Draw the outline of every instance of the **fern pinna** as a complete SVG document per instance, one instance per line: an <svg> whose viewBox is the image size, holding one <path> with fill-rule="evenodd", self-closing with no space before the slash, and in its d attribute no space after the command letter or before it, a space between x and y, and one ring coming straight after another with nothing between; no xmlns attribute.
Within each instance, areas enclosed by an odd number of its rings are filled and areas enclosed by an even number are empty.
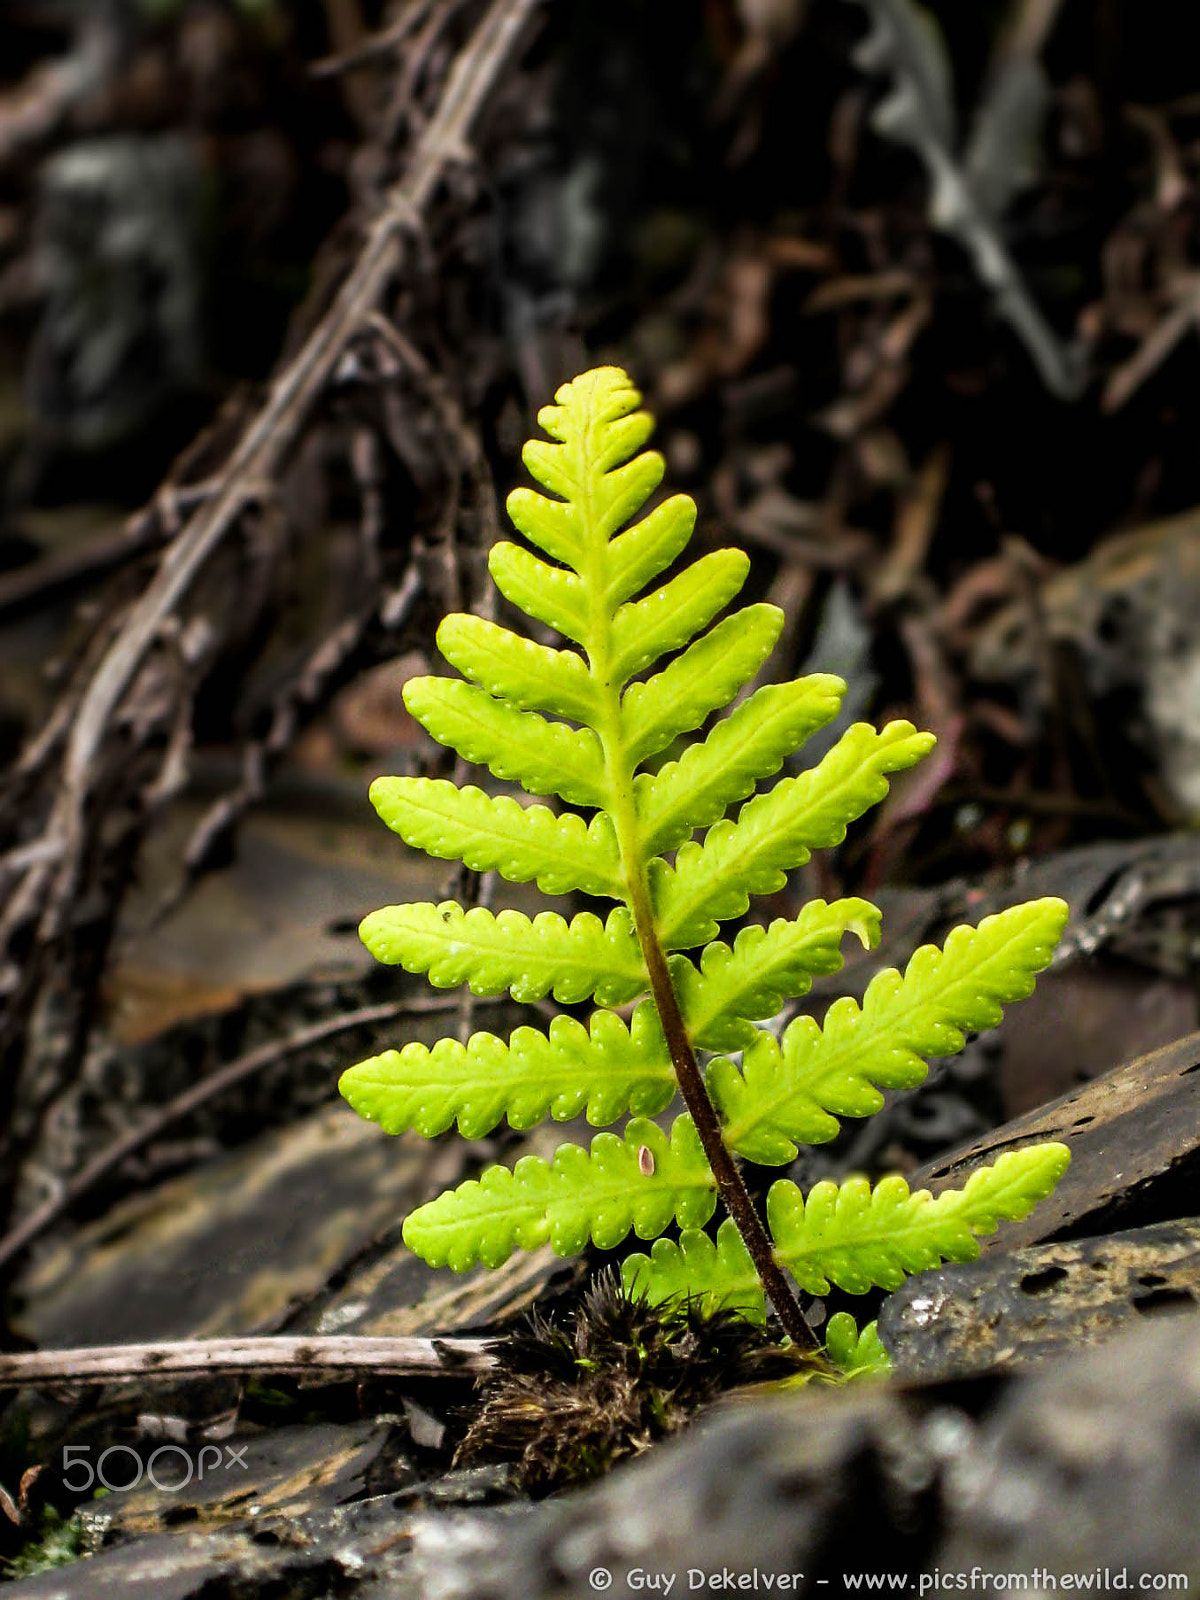
<svg viewBox="0 0 1200 1600"><path fill-rule="evenodd" d="M538 417L550 440L527 443L524 464L549 495L519 487L507 500L512 523L546 558L508 541L490 550L490 572L505 599L570 642L556 649L469 614L445 617L436 640L460 678L413 678L403 691L407 708L435 739L534 795L559 795L563 810L423 777L382 777L370 789L377 812L412 847L560 895L579 892L614 904L604 913L526 915L448 903L393 906L367 916L360 934L377 959L478 994L596 1005L587 1025L563 1013L547 1027L392 1049L347 1070L340 1089L354 1109L391 1132L486 1134L506 1118L515 1129L583 1114L597 1127L631 1116L624 1130L486 1171L411 1213L402 1234L425 1261L461 1270L549 1242L558 1254L618 1246L631 1231L656 1244L623 1264L626 1286L661 1301L684 1295L762 1317L768 1296L793 1340L813 1345L787 1275L808 1292L897 1287L910 1272L977 1253L975 1235L1024 1214L1054 1186L1069 1157L1061 1144L1021 1148L971 1176L963 1191L910 1194L901 1177L817 1184L806 1198L786 1179L773 1183L761 1221L736 1159L777 1166L838 1133L838 1116L865 1117L882 1106L882 1091L918 1085L932 1057L961 1050L965 1032L997 1024L1003 1003L1027 996L1062 931L1067 907L1055 898L1022 904L917 952L904 972L879 972L861 1003L836 1001L821 1027L803 1015L778 1036L760 1024L840 964L844 936L877 943L881 913L861 897L808 903L796 918L743 927L730 944L717 938L721 922L745 916L753 896L776 892L817 847L839 844L849 824L888 792L888 777L924 757L935 740L906 722L851 726L815 767L755 792L807 738L837 715L845 684L823 673L758 688L693 742L675 747L747 686L773 649L785 618L772 604L751 604L712 624L745 582L750 561L736 548L711 552L643 594L686 548L696 516L692 500L675 494L629 525L663 479L663 458L643 449L654 424L624 371L607 366L576 377ZM655 1120L680 1093L686 1108L664 1129ZM729 1214L712 1239L705 1231L720 1198Z"/></svg>

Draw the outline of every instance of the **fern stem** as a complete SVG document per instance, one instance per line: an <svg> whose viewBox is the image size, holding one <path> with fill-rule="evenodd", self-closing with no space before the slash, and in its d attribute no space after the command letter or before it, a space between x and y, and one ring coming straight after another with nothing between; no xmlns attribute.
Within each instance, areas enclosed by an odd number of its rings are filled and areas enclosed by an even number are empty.
<svg viewBox="0 0 1200 1600"><path fill-rule="evenodd" d="M745 1244L766 1293L787 1334L799 1349L817 1353L821 1345L803 1314L788 1279L776 1259L770 1241L734 1159L723 1138L718 1116L706 1089L685 1027L643 883L629 884L631 908L652 991L682 1095L694 1123L723 1202Z"/></svg>

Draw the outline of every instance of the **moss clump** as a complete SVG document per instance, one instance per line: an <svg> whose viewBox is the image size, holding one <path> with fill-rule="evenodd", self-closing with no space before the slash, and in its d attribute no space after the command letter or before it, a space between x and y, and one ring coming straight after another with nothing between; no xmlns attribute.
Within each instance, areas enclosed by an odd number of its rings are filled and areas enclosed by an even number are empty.
<svg viewBox="0 0 1200 1600"><path fill-rule="evenodd" d="M89 1531L78 1514L66 1519L52 1506L46 1506L43 1510L36 1539L29 1543L14 1557L4 1562L5 1577L17 1579L70 1564L91 1552L91 1540Z"/></svg>
<svg viewBox="0 0 1200 1600"><path fill-rule="evenodd" d="M698 1410L726 1390L748 1383L813 1373L813 1358L779 1346L776 1335L730 1310L704 1316L694 1303L663 1308L626 1296L614 1272L602 1274L585 1295L572 1320L560 1322L532 1313L523 1328L503 1342L496 1371L480 1381L481 1401L456 1454L455 1465L498 1460L515 1461L523 1488L538 1495L601 1475L619 1461L680 1430Z"/></svg>

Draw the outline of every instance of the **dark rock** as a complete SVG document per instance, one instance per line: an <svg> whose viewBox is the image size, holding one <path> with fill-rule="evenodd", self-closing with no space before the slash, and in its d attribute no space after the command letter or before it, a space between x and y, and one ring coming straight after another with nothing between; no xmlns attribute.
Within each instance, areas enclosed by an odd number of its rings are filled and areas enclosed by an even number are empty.
<svg viewBox="0 0 1200 1600"><path fill-rule="evenodd" d="M1170 1045L1133 1060L907 1175L910 1187L939 1193L945 1187L960 1187L971 1171L1007 1150L1046 1140L1061 1141L1071 1148L1071 1165L1052 1193L1021 1222L1009 1223L980 1241L982 1250L1009 1250L1063 1236L1091 1234L1144 1225L1185 1215L1192 1209L1200 1172L1200 1033L1194 1033Z"/></svg>
<svg viewBox="0 0 1200 1600"><path fill-rule="evenodd" d="M731 1406L679 1444L667 1447L591 1489L530 1511L417 1521L411 1566L422 1600L581 1600L605 1584L593 1574L612 1572L612 1595L636 1593L648 1575L676 1576L675 1593L700 1592L699 1574L732 1588L747 1573L763 1593L768 1575L803 1573L802 1591L818 1595L826 1582L843 1592L846 1574L885 1572L953 1580L972 1571L1024 1574L1022 1589L1053 1593L1065 1574L1126 1573L1133 1588L1140 1574L1200 1574L1200 1527L1193 1509L1200 1454L1200 1318L1187 1315L1159 1325L1141 1325L1081 1357L1063 1359L1012 1385L981 1428L951 1405L910 1411L885 1387Z"/></svg>
<svg viewBox="0 0 1200 1600"><path fill-rule="evenodd" d="M901 1377L926 1381L971 1377L1032 1366L1051 1356L1096 1343L1150 1315L1200 1308L1200 1221L1182 1221L1090 1239L1037 1246L1004 1255L994 1253L968 1264L946 1266L916 1275L884 1301L879 1318L879 1331Z"/></svg>
<svg viewBox="0 0 1200 1600"><path fill-rule="evenodd" d="M962 1453L947 1471L946 1496L950 1530L930 1565L945 1572L1034 1573L1127 1573L1127 1581L1112 1586L1136 1588L1142 1575L1148 1575L1147 1587L1166 1588L1165 1574L1185 1574L1190 1587L1200 1575L1200 1521L1196 1514L1196 1487L1200 1477L1200 1317L1187 1315L1131 1330L1101 1347L1057 1362L1013 1387L973 1449ZM1030 1592L1048 1592L1063 1584L1030 1581Z"/></svg>
<svg viewBox="0 0 1200 1600"><path fill-rule="evenodd" d="M447 1148L439 1170L430 1175L430 1143L411 1133L392 1138L357 1117L340 1101L284 1128L276 1129L193 1172L131 1197L45 1255L20 1279L21 1310L15 1325L41 1347L239 1333L274 1326L295 1305L313 1306L311 1325L292 1322L303 1331L393 1334L453 1332L526 1309L565 1264L547 1248L514 1257L500 1272L477 1271L459 1276L430 1270L399 1242L397 1223L442 1180L453 1182L470 1171L475 1153L463 1140ZM560 1125L523 1136L515 1153L546 1153L565 1133Z"/></svg>
<svg viewBox="0 0 1200 1600"><path fill-rule="evenodd" d="M589 1489L525 1510L417 1520L413 1528L413 1568L423 1600L530 1600L539 1596L584 1597L605 1589L610 1576L613 1595L635 1593L646 1574L677 1574L676 1594L727 1570L773 1575L779 1589L808 1591L818 1578L839 1579L846 1563L867 1561L860 1530L870 1525L872 1570L907 1570L927 1541L935 1465L924 1449L915 1420L887 1387L863 1386L857 1389L733 1403L677 1444L662 1447Z"/></svg>
<svg viewBox="0 0 1200 1600"><path fill-rule="evenodd" d="M15 1600L188 1600L224 1595L253 1600L329 1595L378 1600L582 1600L596 1593L705 1593L747 1590L762 1592L845 1593L847 1576L870 1572L903 1575L914 1594L924 1573L928 1592L940 1594L988 1574L1022 1574L1005 1587L1056 1594L1066 1573L1088 1576L1096 1588L1164 1586L1166 1573L1200 1577L1200 1523L1193 1508L1200 1463L1200 1316L1188 1315L1131 1328L1103 1345L1009 1380L992 1412L977 1424L934 1385L904 1396L894 1385L860 1383L842 1391L771 1392L727 1403L693 1431L586 1489L541 1503L455 1512L430 1494L421 1509L408 1492L308 1512L261 1527L158 1535L11 1586ZM504 1489L475 1475L463 1486L466 1497Z"/></svg>
<svg viewBox="0 0 1200 1600"><path fill-rule="evenodd" d="M380 1545L397 1536L394 1512L386 1532L381 1526L385 1512L377 1501L354 1507L355 1516L326 1516L323 1539L316 1537L311 1529L296 1527L264 1533L215 1533L196 1530L151 1536L104 1554L21 1580L8 1588L14 1600L213 1600L217 1596L237 1596L239 1600L286 1596L288 1600L315 1600L332 1592L345 1594L348 1573L352 1583L364 1564L356 1543L373 1547L377 1560ZM417 1592L396 1586L390 1591L396 1600Z"/></svg>
<svg viewBox="0 0 1200 1600"><path fill-rule="evenodd" d="M42 1257L22 1279L20 1329L40 1346L238 1333L274 1323L290 1305L314 1294L377 1235L424 1197L428 1187L428 1144L414 1137L388 1138L338 1104L284 1129L275 1130L194 1172L132 1197Z"/></svg>
<svg viewBox="0 0 1200 1600"><path fill-rule="evenodd" d="M108 1494L88 1514L91 1531L106 1545L136 1534L158 1533L183 1526L254 1525L257 1533L293 1521L314 1511L349 1502L366 1494L368 1479L383 1476L384 1484L415 1476L400 1452L405 1432L388 1418L351 1424L318 1423L277 1427L255 1433L243 1431L216 1445L144 1444L129 1447L113 1470L129 1478L135 1468L159 1458L152 1480L148 1470L135 1488Z"/></svg>

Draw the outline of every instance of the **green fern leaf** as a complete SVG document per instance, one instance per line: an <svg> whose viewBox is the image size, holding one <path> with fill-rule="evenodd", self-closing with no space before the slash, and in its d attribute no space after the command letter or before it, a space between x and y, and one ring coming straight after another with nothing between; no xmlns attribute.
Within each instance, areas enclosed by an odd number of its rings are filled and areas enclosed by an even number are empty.
<svg viewBox="0 0 1200 1600"><path fill-rule="evenodd" d="M652 434L654 422L647 412L636 409L640 398L621 368L603 367L586 372L560 388L553 403L538 410L537 422L556 444L535 438L525 443L521 457L535 479L565 501L588 501L590 535L607 542L661 481L664 465L661 457L651 451L631 462ZM604 527L604 519L615 515L615 521ZM639 488L630 486L633 478L639 479Z"/></svg>
<svg viewBox="0 0 1200 1600"><path fill-rule="evenodd" d="M885 1177L873 1189L865 1178L851 1178L840 1186L826 1180L815 1185L806 1201L794 1183L779 1179L768 1194L768 1217L777 1257L809 1293L825 1295L833 1283L850 1293L865 1293L872 1287L895 1289L911 1274L950 1261L970 1261L980 1253L976 1235L993 1232L1000 1220L1019 1220L1052 1190L1071 1160L1066 1145L1044 1144L1006 1153L993 1166L973 1172L963 1190L946 1190L935 1199L926 1191L911 1193L900 1176ZM733 1223L727 1218L718 1228L716 1245L702 1232L681 1232L679 1244L660 1238L648 1256L632 1255L623 1266L627 1291L643 1294L654 1304L690 1297L713 1309L721 1305L763 1305L757 1273Z"/></svg>
<svg viewBox="0 0 1200 1600"><path fill-rule="evenodd" d="M696 829L720 819L730 804L750 794L759 780L777 772L782 764L814 732L836 716L846 687L842 680L826 675L812 675L788 684L763 686L714 727L706 738L689 746L678 760L667 763L655 774L643 773L634 780L639 822L646 854L655 855L678 846Z"/></svg>
<svg viewBox="0 0 1200 1600"><path fill-rule="evenodd" d="M437 632L437 644L445 659L492 697L509 702L518 709L553 713L590 725L594 721L597 709L596 691L585 660L575 651L549 648L471 614L455 613L444 618Z"/></svg>
<svg viewBox="0 0 1200 1600"><path fill-rule="evenodd" d="M880 1339L876 1320L872 1320L859 1330L853 1317L848 1312L837 1312L830 1317L826 1329L826 1352L833 1364L847 1377L883 1375L891 1371L892 1363Z"/></svg>
<svg viewBox="0 0 1200 1600"><path fill-rule="evenodd" d="M598 1134L588 1150L569 1144L561 1145L550 1164L534 1156L523 1157L512 1170L496 1166L412 1212L403 1226L404 1243L429 1264L463 1271L478 1263L499 1267L516 1249L533 1250L548 1242L558 1255L576 1254L591 1240L599 1249L615 1248L632 1229L641 1238L657 1237L673 1220L694 1228L709 1219L716 1204L715 1185L690 1117L677 1117L669 1138L653 1123L639 1117L630 1122L623 1137L608 1133Z"/></svg>
<svg viewBox="0 0 1200 1600"><path fill-rule="evenodd" d="M795 1158L795 1142L816 1143L834 1136L839 1128L832 1114L859 1117L871 1115L884 1104L880 1088L912 1088L925 1079L927 1057L951 1055L963 1049L965 1031L994 1027L1002 1018L1002 1006L1031 994L1036 974L1048 964L1069 912L1063 901L1047 897L986 918L978 926L953 929L943 951L928 945L915 952L903 976L891 968L875 975L867 989L861 1010L848 996L832 1004L822 1028L810 1017L797 1018L786 1031L781 1048L768 1038L756 1041L740 1073L727 1061L712 1064L707 1084L725 1123L724 1135L731 1148L753 1160L775 1165Z"/></svg>
<svg viewBox="0 0 1200 1600"><path fill-rule="evenodd" d="M693 643L670 665L645 683L632 684L622 700L622 734L630 763L636 765L669 745L678 735L698 727L712 711L729 703L735 693L753 677L773 648L783 625L784 614L772 605L761 604L736 612Z"/></svg>
<svg viewBox="0 0 1200 1600"><path fill-rule="evenodd" d="M460 788L445 780L404 777L379 777L370 785L370 799L384 822L410 845L440 859L461 860L474 871L495 870L512 882L536 881L544 893L563 894L576 890L616 898L623 896L623 880L615 838L607 815L599 812L588 825L575 813L556 815L544 806L524 806L509 796L490 796L472 786Z"/></svg>
<svg viewBox="0 0 1200 1600"><path fill-rule="evenodd" d="M840 1131L840 1123L814 1095L795 1092L777 1039L763 1031L744 1051L741 1069L727 1057L721 1055L709 1063L705 1077L707 1091L724 1122L723 1135L730 1149L761 1165L784 1165L796 1158L798 1144L818 1145L833 1140ZM758 1092L772 1095L772 1110L751 1129L748 1125L756 1110Z"/></svg>
<svg viewBox="0 0 1200 1600"><path fill-rule="evenodd" d="M767 1214L777 1256L806 1291L822 1296L832 1283L850 1293L865 1293L872 1287L896 1289L912 1274L948 1261L970 1261L980 1253L976 1235L993 1232L1000 1220L1020 1220L1051 1191L1071 1161L1066 1145L1050 1143L1004 1153L994 1165L973 1172L962 1190L945 1190L935 1199L924 1189L912 1195L902 1176L887 1176L872 1188L865 1178L852 1178L839 1185L824 1180L815 1185L807 1198L788 1180L777 1180L768 1194Z"/></svg>
<svg viewBox="0 0 1200 1600"><path fill-rule="evenodd" d="M606 606L614 610L629 600L649 581L669 566L686 546L694 528L696 513L695 503L685 495L675 495L656 507L629 530L613 540L606 553L606 581L603 593Z"/></svg>
<svg viewBox="0 0 1200 1600"><path fill-rule="evenodd" d="M570 437L566 450L532 440L522 454L532 474L564 499L556 502L528 488L517 488L510 495L506 506L516 527L549 554L582 573L590 540L609 539L645 502L661 482L665 464L656 452L646 452L620 467L602 469L601 490L589 507L586 522L576 501L588 498L588 489L597 482L596 462L582 459L584 441ZM674 497L638 525L637 553L630 544L617 554L618 589L626 589L633 577L632 593L669 563L686 546L694 525L694 505L684 496ZM637 424L636 433L648 438L645 413L623 420ZM567 466L558 458L573 454L573 462ZM541 475L548 468L551 476Z"/></svg>
<svg viewBox="0 0 1200 1600"><path fill-rule="evenodd" d="M657 452L638 453L654 429L648 413L631 410L629 385L621 385L616 369L597 369L559 390L559 403L539 410L538 422L556 443L535 439L524 444L522 458L533 477L565 504L549 500L536 491L518 487L509 497L508 508L515 525L548 553L579 569L586 561L587 548L602 540L605 544L660 484L665 466ZM576 554L550 548L559 523L578 530Z"/></svg>
<svg viewBox="0 0 1200 1600"><path fill-rule="evenodd" d="M741 550L723 549L706 555L657 590L639 601L623 604L615 613L612 625L613 682L621 688L633 674L687 643L698 631L708 625L743 586L750 567L749 559Z"/></svg>
<svg viewBox="0 0 1200 1600"><path fill-rule="evenodd" d="M531 794L556 793L568 801L593 807L608 805L608 787L602 750L595 732L571 728L538 715L506 706L473 685L458 680L426 677L409 679L402 694L409 713L438 741L472 762L486 764L498 779L517 782Z"/></svg>
<svg viewBox="0 0 1200 1600"><path fill-rule="evenodd" d="M656 918L663 943L670 948L682 948L714 938L719 921L745 914L751 894L775 893L785 884L787 872L807 862L813 848L841 843L849 823L888 794L887 775L915 764L933 747L934 735L917 733L909 723L896 720L879 732L866 724L854 724L815 768L795 778L780 780L772 790L744 803L736 822L715 822L702 844L685 844L679 849L673 873L664 871L655 883Z"/></svg>
<svg viewBox="0 0 1200 1600"><path fill-rule="evenodd" d="M441 1039L430 1050L417 1041L368 1059L342 1073L339 1091L360 1115L394 1135L411 1128L426 1138L441 1134L456 1122L464 1138L480 1138L492 1131L506 1115L512 1128L528 1129L548 1117L563 1121L584 1114L594 1127L609 1124L628 1111L652 1117L669 1105L676 1092L675 1078L657 1014L650 1003L639 1004L628 1027L613 1011L595 1010L587 1028L564 1014L553 1019L547 1034L526 1026L516 1029L507 1043L486 1031L473 1034L465 1045L454 1039Z"/></svg>
<svg viewBox="0 0 1200 1600"><path fill-rule="evenodd" d="M518 530L553 558L579 573L584 565L585 542L577 507L567 499L552 500L527 488L517 488L509 495L507 506L510 518Z"/></svg>
<svg viewBox="0 0 1200 1600"><path fill-rule="evenodd" d="M751 1320L765 1322L765 1297L749 1254L733 1222L727 1218L718 1228L716 1243L706 1234L694 1228L681 1231L679 1242L660 1238L653 1244L650 1255L630 1254L622 1265L623 1286L630 1297L642 1297L656 1305L678 1300L692 1301L708 1314L724 1308L738 1311Z"/></svg>
<svg viewBox="0 0 1200 1600"><path fill-rule="evenodd" d="M706 946L699 969L677 958L671 969L692 1042L706 1050L739 1050L753 1043L759 1033L748 1020L775 1016L786 999L807 993L813 976L840 971L843 961L839 945L848 931L857 934L864 948L872 948L880 938L881 913L864 899L848 898L829 904L821 900L810 901L795 920L778 919L768 927L752 926L740 931L732 948L719 941Z"/></svg>
<svg viewBox="0 0 1200 1600"><path fill-rule="evenodd" d="M590 632L590 615L584 581L576 575L545 563L521 547L505 540L494 545L489 555L489 570L500 592L513 604L530 616L546 624L576 643L584 644Z"/></svg>
<svg viewBox="0 0 1200 1600"><path fill-rule="evenodd" d="M558 914L544 911L531 920L513 909L493 913L477 906L466 911L454 902L422 903L386 907L367 916L359 926L360 938L377 960L416 973L426 973L431 984L443 988L467 983L475 995L495 995L507 990L520 1002L540 1000L549 992L562 1004L573 1004L594 994L601 1005L620 1005L646 990L647 984L641 955L626 908L616 908L603 925L593 913L579 913L568 923Z"/></svg>

